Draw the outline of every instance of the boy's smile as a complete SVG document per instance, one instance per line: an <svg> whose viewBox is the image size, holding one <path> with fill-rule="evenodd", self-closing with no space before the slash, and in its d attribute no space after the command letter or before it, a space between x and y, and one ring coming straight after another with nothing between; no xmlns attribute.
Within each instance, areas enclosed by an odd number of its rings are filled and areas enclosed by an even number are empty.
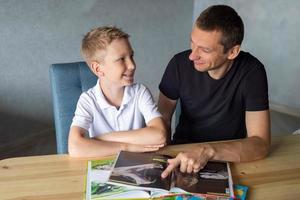
<svg viewBox="0 0 300 200"><path fill-rule="evenodd" d="M129 73L124 73L123 76L125 80L133 82L134 80L134 72L127 72Z"/></svg>

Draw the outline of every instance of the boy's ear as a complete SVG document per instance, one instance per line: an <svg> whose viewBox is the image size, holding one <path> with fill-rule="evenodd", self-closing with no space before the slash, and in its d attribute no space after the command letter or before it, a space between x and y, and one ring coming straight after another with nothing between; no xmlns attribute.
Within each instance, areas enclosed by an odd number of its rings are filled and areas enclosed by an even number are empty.
<svg viewBox="0 0 300 200"><path fill-rule="evenodd" d="M104 74L103 70L102 69L103 67L99 62L93 61L91 63L91 68L94 74L96 74L98 76L103 76Z"/></svg>
<svg viewBox="0 0 300 200"><path fill-rule="evenodd" d="M235 59L238 55L240 51L240 47L242 47L240 45L236 45L233 47L229 50L228 49L228 54L227 58L230 60L231 60Z"/></svg>

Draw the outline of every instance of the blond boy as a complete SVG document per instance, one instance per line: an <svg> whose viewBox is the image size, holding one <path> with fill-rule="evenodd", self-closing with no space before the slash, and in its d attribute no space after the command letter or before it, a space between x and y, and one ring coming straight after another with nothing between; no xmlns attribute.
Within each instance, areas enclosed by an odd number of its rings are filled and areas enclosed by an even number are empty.
<svg viewBox="0 0 300 200"><path fill-rule="evenodd" d="M142 152L155 151L164 146L166 142L166 129L160 114L149 90L143 84L134 83L135 63L133 58L134 54L129 41L129 35L115 27L99 27L92 30L84 36L81 47L81 51L83 56L91 70L98 78L97 84L92 88L81 94L70 129L68 150L71 157L90 157L105 156L115 154L120 150ZM90 137L85 137L87 132Z"/></svg>

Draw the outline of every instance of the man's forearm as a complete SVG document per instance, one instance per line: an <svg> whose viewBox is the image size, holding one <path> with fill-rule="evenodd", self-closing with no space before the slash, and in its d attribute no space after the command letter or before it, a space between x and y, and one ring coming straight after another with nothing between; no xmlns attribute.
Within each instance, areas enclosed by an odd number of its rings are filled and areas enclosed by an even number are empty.
<svg viewBox="0 0 300 200"><path fill-rule="evenodd" d="M248 137L248 138L230 141L211 143L207 144L211 148L212 154L212 159L215 160L219 160L233 162L241 162L252 161L264 158L268 154L270 145L262 139L256 136L252 136L254 137Z"/></svg>

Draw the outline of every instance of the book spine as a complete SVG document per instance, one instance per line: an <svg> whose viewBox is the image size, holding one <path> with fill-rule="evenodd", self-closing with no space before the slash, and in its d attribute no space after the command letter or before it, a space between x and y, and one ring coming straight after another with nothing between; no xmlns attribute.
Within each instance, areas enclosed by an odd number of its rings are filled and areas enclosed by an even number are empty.
<svg viewBox="0 0 300 200"><path fill-rule="evenodd" d="M231 171L230 167L230 163L228 161L227 163L227 167L229 179L228 178L229 186L230 197L235 198L234 192L233 189L233 183Z"/></svg>
<svg viewBox="0 0 300 200"><path fill-rule="evenodd" d="M90 175L91 165L91 161L87 161L86 174L84 182L85 183L84 186L84 192L85 190L84 194L86 195L83 196L83 200L89 200L91 196L91 191L90 187L91 189L90 177L89 179Z"/></svg>

